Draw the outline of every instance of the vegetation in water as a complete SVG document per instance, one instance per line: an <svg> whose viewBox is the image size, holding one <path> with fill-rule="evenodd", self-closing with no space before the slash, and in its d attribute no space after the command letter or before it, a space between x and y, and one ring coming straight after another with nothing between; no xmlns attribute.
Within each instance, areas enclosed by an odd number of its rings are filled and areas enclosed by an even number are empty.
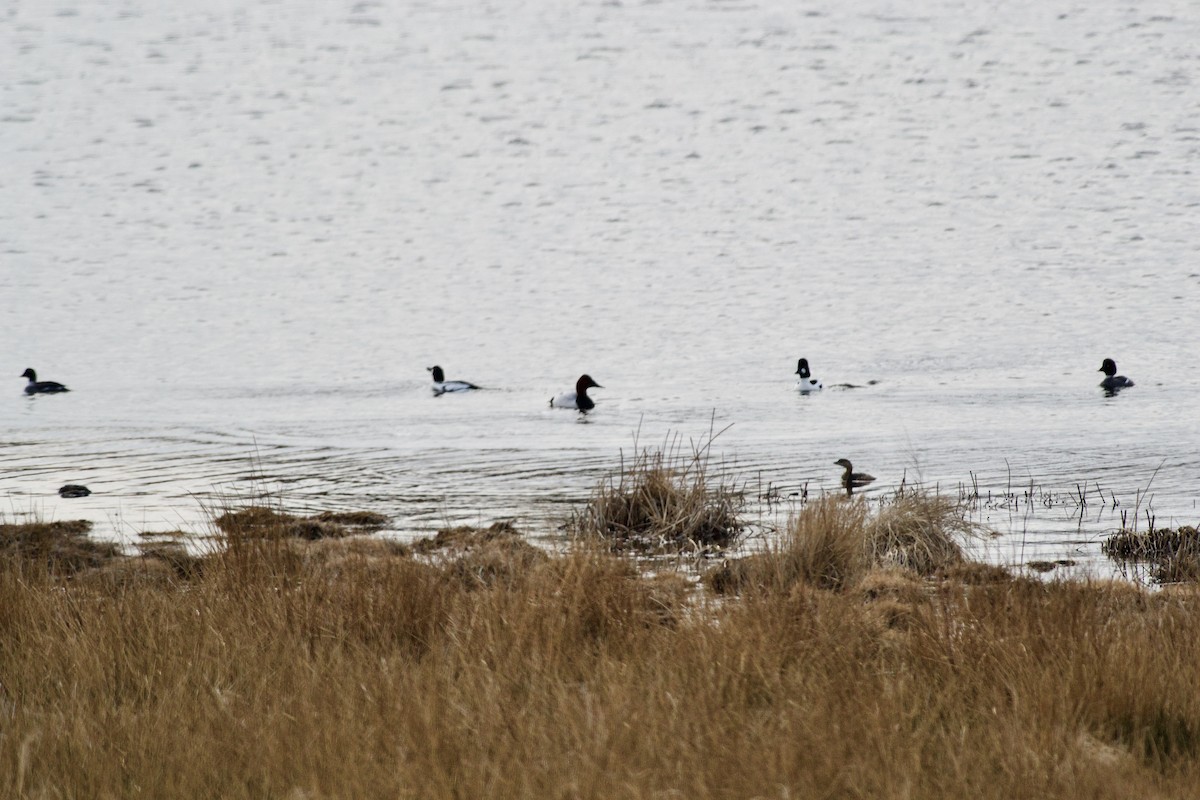
<svg viewBox="0 0 1200 800"><path fill-rule="evenodd" d="M1145 531L1123 530L1109 537L1102 546L1104 553L1115 561L1124 565L1143 563L1149 566L1150 578L1159 583L1173 583L1200 580L1200 534L1194 526L1185 526L1174 529L1166 528L1151 528Z"/></svg>
<svg viewBox="0 0 1200 800"><path fill-rule="evenodd" d="M687 452L676 443L660 450L642 450L614 476L602 480L583 509L574 515L568 525L575 536L603 541L615 552L702 552L725 548L735 544L745 527L741 512L745 504L745 492L722 479L711 477L708 470L710 446L715 436L710 436L706 443Z"/></svg>
<svg viewBox="0 0 1200 800"><path fill-rule="evenodd" d="M613 546L612 531L577 537L561 552L534 547L511 523L448 530L407 544L371 535L302 535L295 516L249 508L223 515L223 539L192 554L177 540L144 542L134 555L87 539L85 522L0 525L0 797L211 796L242 798L410 797L701 798L770 797L1072 798L1189 797L1200 782L1200 591L1195 582L1153 591L1125 582L1041 581L970 560L961 545L973 532L954 503L911 491L885 503L825 498L795 514L776 546L696 572L641 558L640 547ZM650 543L700 541L680 520L693 510L636 534ZM654 486L660 465L651 459L613 486Z"/></svg>

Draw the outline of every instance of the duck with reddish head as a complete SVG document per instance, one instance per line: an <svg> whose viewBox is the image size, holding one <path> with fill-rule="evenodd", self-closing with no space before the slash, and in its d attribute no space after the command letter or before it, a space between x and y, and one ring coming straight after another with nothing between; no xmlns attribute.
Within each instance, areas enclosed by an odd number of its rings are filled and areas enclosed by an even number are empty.
<svg viewBox="0 0 1200 800"><path fill-rule="evenodd" d="M589 375L584 374L577 380L574 392L563 393L551 399L549 407L556 408L577 410L584 413L594 408L595 404L586 391L590 388L604 388L593 380Z"/></svg>

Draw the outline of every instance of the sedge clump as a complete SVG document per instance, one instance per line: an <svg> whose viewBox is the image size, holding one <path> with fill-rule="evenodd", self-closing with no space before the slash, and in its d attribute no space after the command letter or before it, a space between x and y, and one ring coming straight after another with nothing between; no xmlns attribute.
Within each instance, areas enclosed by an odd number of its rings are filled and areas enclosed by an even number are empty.
<svg viewBox="0 0 1200 800"><path fill-rule="evenodd" d="M704 552L728 548L737 542L745 527L740 517L745 501L743 492L723 479L709 475L708 444L688 455L676 447L639 453L631 463L623 464L618 474L603 479L593 492L585 508L574 515L569 526L577 536L598 538L616 552Z"/></svg>

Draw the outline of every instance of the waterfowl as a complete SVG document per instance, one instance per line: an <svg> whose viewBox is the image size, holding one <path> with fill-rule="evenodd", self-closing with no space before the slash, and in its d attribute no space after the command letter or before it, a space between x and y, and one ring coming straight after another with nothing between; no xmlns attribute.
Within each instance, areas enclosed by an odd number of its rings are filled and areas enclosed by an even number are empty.
<svg viewBox="0 0 1200 800"><path fill-rule="evenodd" d="M802 393L807 393L821 390L823 387L821 381L812 376L807 360L801 357L798 362L796 373L799 377L796 384L796 388Z"/></svg>
<svg viewBox="0 0 1200 800"><path fill-rule="evenodd" d="M24 390L26 394L53 393L67 392L69 389L61 383L50 381L38 381L35 370L28 368L22 373L21 377L28 378L28 382Z"/></svg>
<svg viewBox="0 0 1200 800"><path fill-rule="evenodd" d="M1134 386L1134 382L1126 377L1121 375L1116 375L1117 368L1114 360L1110 358L1105 358L1099 371L1103 372L1106 376L1100 384L1101 388L1108 392L1113 393L1120 389Z"/></svg>
<svg viewBox="0 0 1200 800"><path fill-rule="evenodd" d="M436 365L426 369L432 373L433 384L432 389L434 396L439 396L445 393L454 392L462 392L481 388L466 381L446 381L442 367Z"/></svg>
<svg viewBox="0 0 1200 800"><path fill-rule="evenodd" d="M842 477L842 484L848 495L852 493L852 490L870 483L874 481L875 477L865 473L861 473L853 472L852 463L847 459L843 458L836 461L835 464L844 468L844 473Z"/></svg>
<svg viewBox="0 0 1200 800"><path fill-rule="evenodd" d="M577 380L574 392L569 392L558 395L550 400L550 407L554 408L575 409L585 412L595 407L595 403L587 394L588 388L604 388L593 380L589 375L584 374Z"/></svg>
<svg viewBox="0 0 1200 800"><path fill-rule="evenodd" d="M58 492L61 497L66 498L76 498L89 496L92 492L86 486L77 484L67 484L59 488Z"/></svg>

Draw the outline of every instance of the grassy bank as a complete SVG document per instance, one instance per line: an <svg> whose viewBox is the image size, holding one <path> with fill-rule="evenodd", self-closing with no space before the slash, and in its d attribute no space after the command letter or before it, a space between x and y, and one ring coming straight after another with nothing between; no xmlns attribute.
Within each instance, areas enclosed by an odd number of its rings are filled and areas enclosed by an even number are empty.
<svg viewBox="0 0 1200 800"><path fill-rule="evenodd" d="M1036 582L968 562L944 543L957 536L952 508L919 496L889 520L845 500L814 503L793 521L779 546L744 561L718 564L699 582L674 574L652 576L603 541L582 540L561 555L529 547L509 526L451 530L413 548L361 536L321 536L276 514L231 516L227 547L198 558L167 546L133 559L112 553L49 547L63 532L4 525L0 574L0 797L789 798L1193 797L1200 775L1200 594L1185 588L1149 593L1127 584Z"/></svg>

